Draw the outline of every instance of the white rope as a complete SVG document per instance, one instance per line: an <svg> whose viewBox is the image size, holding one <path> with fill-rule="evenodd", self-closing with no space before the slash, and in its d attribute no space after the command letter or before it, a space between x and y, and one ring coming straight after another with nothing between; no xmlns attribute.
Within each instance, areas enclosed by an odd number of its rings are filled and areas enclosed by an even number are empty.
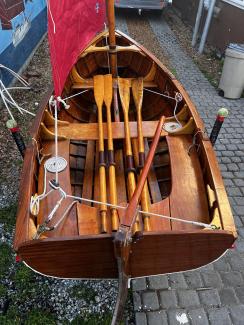
<svg viewBox="0 0 244 325"><path fill-rule="evenodd" d="M197 144L196 142L196 138L197 134L201 133L203 134L205 133L201 130L199 130L194 134L193 138L192 145L189 146L188 151L188 155L190 155L190 153L193 147L196 147L196 151L198 152L200 148L200 144Z"/></svg>
<svg viewBox="0 0 244 325"><path fill-rule="evenodd" d="M79 202L77 201L73 201L67 208L64 213L62 217L60 219L53 227L53 229L56 229L63 221L70 211L73 206Z"/></svg>
<svg viewBox="0 0 244 325"><path fill-rule="evenodd" d="M59 95L57 98L58 103L59 102L61 102L64 106L64 107L66 110L70 108L70 105L67 104L64 99L62 99Z"/></svg>
<svg viewBox="0 0 244 325"><path fill-rule="evenodd" d="M9 99L5 96L4 96L6 101L13 106L18 109L19 112L23 115L25 113L26 113L32 116L35 116L35 114L19 106L15 101L11 95L8 91L8 90L12 88L5 88L5 86L3 90L2 88L2 95L3 93L3 96L5 91L8 95L10 99ZM27 88L21 87L21 89L29 89L31 88ZM1 79L0 81L1 83ZM15 88L17 88L16 86Z"/></svg>
<svg viewBox="0 0 244 325"><path fill-rule="evenodd" d="M18 80L19 80L23 87L6 87L1 79L0 80L0 97L2 98L4 105L7 110L9 115L12 120L16 120L15 119L10 108L10 106L14 107L15 108L22 114L26 113L35 116L35 114L19 106L11 95L9 91L10 90L20 89L29 90L30 88L28 82L24 80L24 79L11 69L1 64L0 63L0 68L4 69L10 73Z"/></svg>
<svg viewBox="0 0 244 325"><path fill-rule="evenodd" d="M68 214L72 207L79 202L84 202L96 204L100 205L103 204L109 207L126 210L128 206L124 206L116 205L105 202L84 198L67 194L60 186L54 188L53 183L52 186L53 188L48 192L46 194L46 182L47 172L45 168L44 179L44 189L42 194L36 197L32 197L30 205L31 212L35 212L34 207L38 213L34 215L37 215L39 212L39 205L40 201L56 190L60 191L61 197L57 203L46 219L43 224L39 225L37 232L33 238L38 239L42 233L46 231L50 231L56 229L62 222ZM217 228L213 225L195 221L187 220L179 218L155 213L141 210L137 209L135 214L139 213L148 216L161 218L193 225L203 227L209 229L215 229ZM71 198L75 200L68 206L63 214L59 220L56 224L49 228L47 226L53 218L55 214L60 206L62 201L67 198Z"/></svg>
<svg viewBox="0 0 244 325"><path fill-rule="evenodd" d="M33 196L31 197L30 206L30 210L33 215L37 216L39 212L40 206L40 201L47 197L50 193L54 191L54 189L49 190L46 194L47 188L47 171L45 167L44 168L44 179L43 190L42 194Z"/></svg>
<svg viewBox="0 0 244 325"><path fill-rule="evenodd" d="M58 209L62 202L65 198L65 194L64 196L62 192L61 194L61 198L60 198L55 206L47 218L45 223L48 224L52 219Z"/></svg>
<svg viewBox="0 0 244 325"><path fill-rule="evenodd" d="M69 99L77 96L87 92L90 90L88 89L86 90L84 90L82 91L72 95L62 99L64 101L68 100Z"/></svg>
<svg viewBox="0 0 244 325"><path fill-rule="evenodd" d="M179 218L173 217L168 216L145 211L138 209L137 212L141 214L150 216L154 216L175 221L186 223L199 226L204 227L211 229L212 229L212 225L207 224L205 223L187 220ZM72 198L79 201L82 201L90 203L94 203L99 205L103 204L109 207L117 208L118 209L122 209L126 210L128 206L121 206L95 200L85 198L69 195L67 195L67 198Z"/></svg>
<svg viewBox="0 0 244 325"><path fill-rule="evenodd" d="M29 83L23 78L14 71L6 66L2 64L0 64L0 68L2 68L8 71L9 72L24 85L28 87L29 87Z"/></svg>
<svg viewBox="0 0 244 325"><path fill-rule="evenodd" d="M56 26L52 13L49 2L49 0L46 0L46 2L48 10L49 13L53 24L53 29L55 35L56 33Z"/></svg>
<svg viewBox="0 0 244 325"><path fill-rule="evenodd" d="M40 166L42 160L40 156L40 153L37 140L34 138L31 139L34 141L36 147L37 153L37 159Z"/></svg>
<svg viewBox="0 0 244 325"><path fill-rule="evenodd" d="M178 105L179 102L183 99L181 94L178 92L176 92L175 97L172 97L168 95L154 91L150 89L146 88L143 89L145 90L152 93L159 95L166 98L171 99L175 101L175 105L173 113L175 119L180 126L181 128L182 126L182 125L180 121L179 121L177 117L176 112Z"/></svg>
<svg viewBox="0 0 244 325"><path fill-rule="evenodd" d="M15 121L15 119L8 105L2 90L1 83L2 85L1 79L0 81L0 95L2 99L6 109L7 109L9 115L11 119Z"/></svg>

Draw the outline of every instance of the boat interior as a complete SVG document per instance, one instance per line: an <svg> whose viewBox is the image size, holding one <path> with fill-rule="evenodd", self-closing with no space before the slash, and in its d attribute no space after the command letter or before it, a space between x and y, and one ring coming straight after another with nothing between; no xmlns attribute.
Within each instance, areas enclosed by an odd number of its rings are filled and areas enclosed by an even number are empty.
<svg viewBox="0 0 244 325"><path fill-rule="evenodd" d="M233 229L231 217L227 221L222 218L222 208L219 204L219 198L225 196L221 177L218 170L217 163L208 139L205 135L202 122L180 83L174 77L158 60L121 33L116 32L118 77L128 80L131 88L132 80L143 79L143 99L141 111L143 140L146 157L149 150L160 117L165 116L164 127L161 132L161 137L147 179L145 189L148 200L147 211L152 213L171 217L150 216L140 213L137 218L138 229L148 236L157 234L211 232L198 225L169 219L174 218L214 225L218 230ZM107 41L107 34L103 33L80 56L67 78L62 98L71 97L65 101L69 108L61 106L58 115L58 155L67 161L67 166L59 175L59 184L68 195L88 199L71 206L73 199L66 197L59 206L50 224L54 225L63 219L55 229L41 233L39 240L79 236L107 236L111 238L118 229L121 217L132 196L131 184L128 180L128 172L126 164L125 122L117 77L112 79L114 90L111 111L115 174L117 193L118 222L112 222L112 209L108 205L105 222L99 213L101 198L100 178L98 109L94 93L94 76L110 75ZM47 104L33 133L35 140L33 146L35 154L32 158L32 166L34 170L29 194L42 193L45 186L45 161L55 155L55 119ZM60 199L60 192L54 191L40 202L39 212L36 217L29 213L29 221L25 239L32 242L39 226L44 223L46 218ZM129 104L129 124L133 162L135 187L140 174L138 139L137 110L131 89ZM102 113L104 145L104 162L106 194L106 202L111 204L112 190L110 184L107 115L104 103ZM54 174L46 172L46 185L54 178ZM114 112L115 95L117 98L118 108L117 117ZM134 275L151 273L144 270ZM210 167L210 158L215 165ZM63 217L68 208L67 216ZM104 87L104 94L108 90Z"/></svg>

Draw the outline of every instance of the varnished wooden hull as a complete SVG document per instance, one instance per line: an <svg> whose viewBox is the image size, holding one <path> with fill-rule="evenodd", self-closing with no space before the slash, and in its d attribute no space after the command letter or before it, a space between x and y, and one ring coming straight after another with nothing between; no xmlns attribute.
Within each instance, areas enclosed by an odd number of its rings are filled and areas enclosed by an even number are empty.
<svg viewBox="0 0 244 325"><path fill-rule="evenodd" d="M215 232L204 231L205 233L194 232L190 233L170 232L146 233L142 239L132 245L132 252L129 265L129 273L132 278L145 276L183 271L197 268L212 262L221 256L233 243L233 235L221 231ZM63 278L118 278L117 262L114 256L113 237L108 235L100 235L98 236L92 236L68 237L64 239L50 239L37 242L29 242L19 248L18 252L26 263L35 270L45 275Z"/></svg>
<svg viewBox="0 0 244 325"><path fill-rule="evenodd" d="M205 229L198 226L150 216L150 231L144 230L142 239L133 243L129 264L129 276L136 277L189 270L208 264L223 254L234 242L236 235L234 223L223 182L212 146L207 136L203 134L204 126L188 96L181 85L152 54L121 33L117 33L117 40L122 49L118 53L119 72L122 77L131 78L143 77L145 87L173 95L179 91L183 97L176 112L183 125L182 129L169 134L162 130L160 141L147 182L150 199L150 212L193 221L216 225L218 229L214 230ZM72 210L65 221L53 232L47 232L37 240L32 240L37 225L42 223L55 204L57 196L48 197L40 206L40 212L37 218L31 216L29 205L32 194L43 191L43 162L39 165L36 159L37 149L35 143L27 148L24 162L15 240L15 250L28 265L37 271L46 275L64 278L114 278L118 276L113 244L114 232L112 231L111 216L109 210L107 224L108 230L106 234L101 234L101 221L99 217L99 205L82 203ZM63 97L84 89L91 89L85 94L69 101L71 107L68 111L62 110L59 115L59 154L68 161L68 168L59 174L60 184L67 193L99 201L98 156L97 148L98 136L98 128L94 106L92 76L106 73L107 54L97 47L103 47L105 34L101 34L90 44L95 46L90 46L81 55L79 60L67 79ZM174 120L173 114L174 106L171 102L148 92L144 95L142 111L145 146L147 151L159 118L163 114L168 122ZM118 200L118 204L125 206L129 200L125 168L123 159L124 123L121 115L121 122L112 122L112 130L115 147L115 153ZM53 126L52 117L45 111L52 89L43 101L41 110L35 120L32 135L40 145L44 154L54 156ZM134 109L132 104L130 119L131 138L137 139L137 126L133 115ZM55 217L57 221L72 200L67 199ZM194 138L199 146L199 152L193 147L189 155L189 150ZM137 166L137 149L135 141L133 147L134 161ZM103 127L105 142L107 139L107 125L105 120ZM51 180L54 176L50 174L46 179ZM125 213L120 209L119 214Z"/></svg>

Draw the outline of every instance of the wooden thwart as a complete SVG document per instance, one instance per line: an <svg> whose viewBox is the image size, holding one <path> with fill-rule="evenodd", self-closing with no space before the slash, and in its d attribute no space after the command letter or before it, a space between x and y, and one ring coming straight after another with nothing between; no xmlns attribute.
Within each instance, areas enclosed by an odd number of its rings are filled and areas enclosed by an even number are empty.
<svg viewBox="0 0 244 325"><path fill-rule="evenodd" d="M77 140L99 140L98 123L73 123L66 126L60 126L58 130L58 134L68 139ZM158 121L142 121L142 133L144 138L153 138L157 125ZM112 122L111 125L113 139L125 139L124 122ZM131 138L138 138L137 122L129 122L130 134ZM103 123L103 133L104 139L108 139L107 123ZM164 130L161 131L161 136L165 136L169 134ZM54 129L52 126L48 129L53 133Z"/></svg>
<svg viewBox="0 0 244 325"><path fill-rule="evenodd" d="M83 52L80 56L80 58L82 58L86 56L87 54L101 52L109 52L109 46L91 46ZM142 54L143 55L144 55L142 51L135 45L132 45L128 46L116 46L116 49L114 50L116 53L123 52L137 52Z"/></svg>

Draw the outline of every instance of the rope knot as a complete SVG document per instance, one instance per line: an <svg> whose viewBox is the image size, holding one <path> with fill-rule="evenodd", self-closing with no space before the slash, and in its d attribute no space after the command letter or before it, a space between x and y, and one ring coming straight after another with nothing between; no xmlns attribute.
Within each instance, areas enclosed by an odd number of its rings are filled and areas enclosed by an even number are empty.
<svg viewBox="0 0 244 325"><path fill-rule="evenodd" d="M65 109L68 110L70 108L70 104L69 106L59 95L57 98L58 103L59 102L62 103Z"/></svg>
<svg viewBox="0 0 244 325"><path fill-rule="evenodd" d="M37 193L33 196L31 196L30 207L30 211L33 216L37 216L39 212L40 202L40 200L38 195Z"/></svg>

